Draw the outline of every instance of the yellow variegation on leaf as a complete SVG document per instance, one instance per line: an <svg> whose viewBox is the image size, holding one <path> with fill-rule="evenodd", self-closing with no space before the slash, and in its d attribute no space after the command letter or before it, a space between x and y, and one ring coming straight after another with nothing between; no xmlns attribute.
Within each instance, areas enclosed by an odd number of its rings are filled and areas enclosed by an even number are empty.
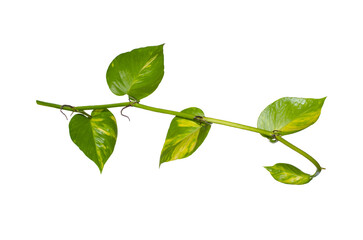
<svg viewBox="0 0 363 240"><path fill-rule="evenodd" d="M301 171L301 170L290 164L282 163L278 163L273 166L265 167L270 173L274 179L282 183L294 185L300 185L305 184L311 181L313 177L312 176Z"/></svg>
<svg viewBox="0 0 363 240"><path fill-rule="evenodd" d="M318 119L320 115L322 107L326 98L317 99L307 98L284 97L274 102L265 108L261 113L258 119L257 127L265 130L272 131L277 130L281 135L285 135L294 133L302 130L306 128L315 123Z"/></svg>
<svg viewBox="0 0 363 240"><path fill-rule="evenodd" d="M92 160L98 167L101 173L102 172L104 165L113 152L117 137L117 126L116 119L110 111L106 109L97 109L92 111L91 118L89 118L81 114L75 115L71 120L69 124L69 128L70 136L72 140L88 158Z"/></svg>
<svg viewBox="0 0 363 240"><path fill-rule="evenodd" d="M175 160L185 158L189 156L194 153L203 142L207 136L211 126L209 123L193 120L186 119L179 117L174 117L170 125L163 148L161 153L160 160L160 164L166 162ZM191 114L203 117L204 115L203 111L199 108L191 107L180 112L182 112Z"/></svg>

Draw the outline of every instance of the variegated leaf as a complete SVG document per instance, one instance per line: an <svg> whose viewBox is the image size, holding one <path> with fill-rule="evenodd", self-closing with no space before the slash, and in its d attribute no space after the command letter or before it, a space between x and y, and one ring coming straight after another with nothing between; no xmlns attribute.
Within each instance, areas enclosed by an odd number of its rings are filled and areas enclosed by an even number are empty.
<svg viewBox="0 0 363 240"><path fill-rule="evenodd" d="M101 172L102 172L104 165L113 152L117 137L117 128L116 119L110 111L106 109L97 109L92 111L91 118L89 118L81 114L76 115L70 120L69 126L70 136L72 140L84 153L88 158L95 162Z"/></svg>
<svg viewBox="0 0 363 240"><path fill-rule="evenodd" d="M123 53L117 56L110 64L106 74L107 83L111 91L118 96L128 94L131 99L140 100L146 97L155 91L162 79L164 74L164 64L163 45L158 46L152 46L135 49L130 52Z"/></svg>
<svg viewBox="0 0 363 240"><path fill-rule="evenodd" d="M322 107L326 98L317 99L307 98L302 98L286 97L278 100L274 102L265 108L261 113L258 119L258 123L257 124L258 128L266 130L271 131L277 130L283 135L291 134L302 130L306 128L315 123L318 119L320 115Z"/></svg>
<svg viewBox="0 0 363 240"><path fill-rule="evenodd" d="M207 123L191 120L178 117L174 117L170 125L163 148L161 153L160 160L160 164L166 162L175 160L185 158L189 156L194 153L203 142L207 136L211 126L209 123ZM203 111L198 108L193 107L184 110L181 112L193 114L197 116L204 116Z"/></svg>
<svg viewBox="0 0 363 240"><path fill-rule="evenodd" d="M282 183L296 185L300 185L305 184L311 181L312 180L312 176L303 172L299 169L292 165L284 163L278 163L273 166L269 167L265 167L270 173L274 179Z"/></svg>

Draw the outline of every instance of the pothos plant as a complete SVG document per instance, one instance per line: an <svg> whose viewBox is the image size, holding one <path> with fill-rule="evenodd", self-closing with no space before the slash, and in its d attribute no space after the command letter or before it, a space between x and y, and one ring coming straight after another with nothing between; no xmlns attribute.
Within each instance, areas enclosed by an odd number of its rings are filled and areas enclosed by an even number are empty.
<svg viewBox="0 0 363 240"><path fill-rule="evenodd" d="M325 98L318 99L289 97L281 98L267 106L261 113L257 122L257 128L241 124L205 116L203 111L196 107L191 107L178 112L144 105L139 102L155 91L163 78L164 72L164 62L163 45L140 48L118 55L109 65L106 75L107 83L111 91L118 96L128 95L129 101L118 103L102 105L82 106L60 105L37 100L37 104L62 110L76 112L69 122L69 132L72 140L86 156L96 164L101 173L105 164L113 152L116 142L118 133L116 119L107 108L123 107L121 111L127 107L132 107L175 116L172 120L160 155L160 164L188 157L196 151L206 138L211 128L212 123L219 124L258 133L272 142L280 142L308 159L316 168L316 172L312 175L305 173L296 167L286 163L278 163L273 166L264 167L269 171L273 178L281 183L299 185L308 183L320 173L323 169L315 159L307 153L284 139L283 136L295 133L304 129L315 123L319 118ZM86 110L92 110L90 115Z"/></svg>

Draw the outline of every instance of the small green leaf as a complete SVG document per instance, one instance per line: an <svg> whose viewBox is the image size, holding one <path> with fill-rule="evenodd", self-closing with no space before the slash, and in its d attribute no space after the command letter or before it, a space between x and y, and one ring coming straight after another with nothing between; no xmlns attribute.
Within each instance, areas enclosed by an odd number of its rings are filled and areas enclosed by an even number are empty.
<svg viewBox="0 0 363 240"><path fill-rule="evenodd" d="M303 172L299 169L292 165L283 163L278 163L273 166L269 167L265 167L271 174L274 179L282 183L296 185L300 185L305 184L311 181L312 180L312 176Z"/></svg>
<svg viewBox="0 0 363 240"><path fill-rule="evenodd" d="M164 74L164 64L163 45L158 46L152 46L135 49L130 52L128 52L118 55L111 63L108 68L106 75L107 82L110 89L113 93L120 96L128 94L131 99L140 100L146 97L156 90L162 79Z"/></svg>
<svg viewBox="0 0 363 240"><path fill-rule="evenodd" d="M70 122L69 125L70 136L72 140L84 153L87 157L96 163L99 168L100 172L102 172L104 165L113 152L117 137L117 128L116 119L110 111L106 109L97 109L92 111L91 118L88 118L82 114L78 114L73 117Z"/></svg>
<svg viewBox="0 0 363 240"><path fill-rule="evenodd" d="M277 130L283 135L291 134L302 130L306 128L315 123L318 119L320 115L322 107L326 98L317 99L305 98L300 98L286 97L278 100L274 102L265 108L259 116L257 124L258 128L266 130L271 131Z"/></svg>
<svg viewBox="0 0 363 240"><path fill-rule="evenodd" d="M160 165L165 162L171 161L188 157L189 156L196 151L206 138L211 126L210 124L186 119L178 117L174 117L170 125L163 148L161 153L160 160ZM202 110L198 108L193 107L181 111L181 112L193 114L197 116L205 116Z"/></svg>

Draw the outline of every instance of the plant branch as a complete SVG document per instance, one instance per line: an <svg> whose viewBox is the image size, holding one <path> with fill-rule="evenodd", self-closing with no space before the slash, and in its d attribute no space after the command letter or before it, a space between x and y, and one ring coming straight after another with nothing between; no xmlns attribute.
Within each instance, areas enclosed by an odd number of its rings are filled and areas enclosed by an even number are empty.
<svg viewBox="0 0 363 240"><path fill-rule="evenodd" d="M111 104L97 105L82 106L78 106L73 108L67 106L50 103L37 100L36 103L39 105L56 108L70 111L74 111L74 109L81 111L88 110L101 109L119 107L129 106L131 103L133 107L139 108L150 111L166 114L172 115L192 120L196 120L196 117L201 117L196 115L175 111L169 110L148 106L134 102L127 102ZM203 117L204 120L208 122L227 126L241 129L262 134L268 136L273 137L274 133L269 131L249 126L241 124L223 120L212 118L207 117Z"/></svg>
<svg viewBox="0 0 363 240"><path fill-rule="evenodd" d="M245 130L262 134L272 137L273 136L273 132L249 126L241 124L228 121L213 118L205 117L204 118L207 122L214 123L227 126L241 129Z"/></svg>
<svg viewBox="0 0 363 240"><path fill-rule="evenodd" d="M278 141L282 143L293 150L297 152L306 158L312 163L314 164L317 169L313 176L312 174L312 176L313 178L319 175L322 169L323 169L317 161L311 156L307 153L302 150L289 142L280 136L279 135L275 135L275 137Z"/></svg>

